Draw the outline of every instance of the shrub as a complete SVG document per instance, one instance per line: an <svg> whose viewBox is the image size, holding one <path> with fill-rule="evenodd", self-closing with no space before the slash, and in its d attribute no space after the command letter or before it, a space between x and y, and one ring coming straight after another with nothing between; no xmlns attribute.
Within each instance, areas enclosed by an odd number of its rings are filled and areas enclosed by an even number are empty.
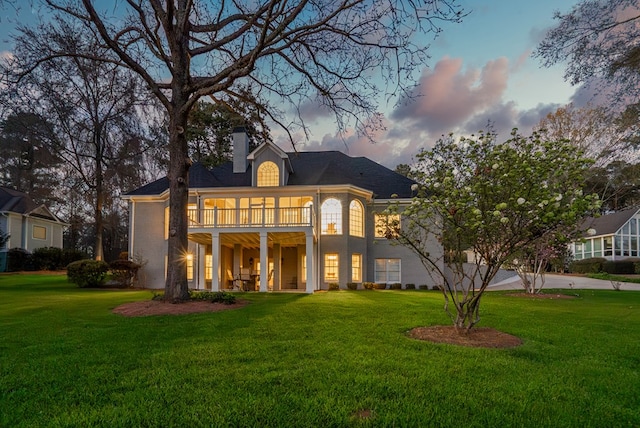
<svg viewBox="0 0 640 428"><path fill-rule="evenodd" d="M570 272L575 273L597 273L603 271L603 265L607 260L603 258L586 258L588 259L575 260L571 262L569 268Z"/></svg>
<svg viewBox="0 0 640 428"><path fill-rule="evenodd" d="M189 294L191 300L201 300L208 301L214 303L235 304L236 300L236 296L231 293L226 292L222 291L215 292L205 291L190 291ZM160 296L163 297L163 295Z"/></svg>
<svg viewBox="0 0 640 428"><path fill-rule="evenodd" d="M387 285L386 283L375 283L375 288L379 290L382 290L386 289Z"/></svg>
<svg viewBox="0 0 640 428"><path fill-rule="evenodd" d="M339 290L339 288L340 288L338 283L329 283L328 286L329 290Z"/></svg>
<svg viewBox="0 0 640 428"><path fill-rule="evenodd" d="M602 270L607 273L612 274L634 274L635 270L634 262L629 260L618 260L614 261L607 261L602 264Z"/></svg>
<svg viewBox="0 0 640 428"><path fill-rule="evenodd" d="M432 290L437 291L442 291L443 289L444 288L439 285L434 285L433 287L432 285Z"/></svg>
<svg viewBox="0 0 640 428"><path fill-rule="evenodd" d="M32 254L32 259L34 270L48 270L52 271L61 269L65 266L62 262L63 249L55 247L42 247L34 250Z"/></svg>
<svg viewBox="0 0 640 428"><path fill-rule="evenodd" d="M29 270L33 270L33 267L31 258L32 256L30 252L21 248L13 248L7 251L7 272L13 272Z"/></svg>
<svg viewBox="0 0 640 428"><path fill-rule="evenodd" d="M99 287L103 285L109 268L108 264L103 261L86 259L73 262L67 266L67 275L70 282L75 284L79 287L83 288L92 287Z"/></svg>
<svg viewBox="0 0 640 428"><path fill-rule="evenodd" d="M358 283L352 282L348 282L347 284L347 288L350 290L357 290L358 288Z"/></svg>
<svg viewBox="0 0 640 428"><path fill-rule="evenodd" d="M402 284L400 283L393 283L390 285L390 289L397 290L403 289L402 288Z"/></svg>
<svg viewBox="0 0 640 428"><path fill-rule="evenodd" d="M414 290L416 289L416 285L412 283L408 283L407 285L406 283L405 289L410 290Z"/></svg>
<svg viewBox="0 0 640 428"><path fill-rule="evenodd" d="M363 285L364 289L369 290L370 290L374 289L375 284L372 282L364 282Z"/></svg>
<svg viewBox="0 0 640 428"><path fill-rule="evenodd" d="M141 266L133 261L127 260L119 259L115 260L109 264L109 268L112 274L112 277L118 286L123 287L127 287L132 286L136 277L137 273Z"/></svg>
<svg viewBox="0 0 640 428"><path fill-rule="evenodd" d="M419 290L429 290L429 286L425 284L421 284L423 285L419 285Z"/></svg>

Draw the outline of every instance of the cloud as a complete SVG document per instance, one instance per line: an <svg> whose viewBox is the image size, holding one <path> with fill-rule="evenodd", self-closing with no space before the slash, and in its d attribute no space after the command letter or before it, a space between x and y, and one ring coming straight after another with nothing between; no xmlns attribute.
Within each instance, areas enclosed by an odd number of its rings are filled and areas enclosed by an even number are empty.
<svg viewBox="0 0 640 428"><path fill-rule="evenodd" d="M373 136L376 143L351 131L341 135L327 131L321 138L299 143L297 150L313 151L337 150L352 156L365 156L393 169L400 163L411 163L414 156L422 149L428 149L444 134L451 132L461 135L469 135L485 129L490 124L500 140L508 139L513 128L518 128L521 133L526 135L543 117L559 108L560 104L540 104L528 109L521 109L515 100L505 100L506 87L513 69L504 57L487 62L482 68L465 69L461 59L442 58L433 69L424 71L410 101L400 105L383 118L384 129L378 130Z"/></svg>
<svg viewBox="0 0 640 428"><path fill-rule="evenodd" d="M390 117L394 120L409 122L423 130L431 132L447 132L470 119L477 111L485 109L500 101L507 87L508 75L508 62L506 58L501 58L488 62L481 70L475 69L462 70L463 63L461 59L453 59L445 57L437 63L433 71L429 70L424 71L410 99L405 100L400 106L393 111Z"/></svg>

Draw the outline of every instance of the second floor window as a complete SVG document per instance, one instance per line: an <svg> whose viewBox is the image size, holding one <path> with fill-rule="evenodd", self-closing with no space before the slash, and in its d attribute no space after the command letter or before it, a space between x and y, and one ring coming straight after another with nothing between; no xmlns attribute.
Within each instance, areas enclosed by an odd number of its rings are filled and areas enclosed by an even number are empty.
<svg viewBox="0 0 640 428"><path fill-rule="evenodd" d="M349 217L349 233L351 236L364 237L364 211L362 203L356 200L352 200L350 204Z"/></svg>
<svg viewBox="0 0 640 428"><path fill-rule="evenodd" d="M260 164L257 170L257 186L260 187L279 186L279 169L275 162L267 161Z"/></svg>
<svg viewBox="0 0 640 428"><path fill-rule="evenodd" d="M400 214L388 214L390 215L380 214L376 213L374 217L375 229L375 238L393 239L397 237L399 232L400 224Z"/></svg>
<svg viewBox="0 0 640 428"><path fill-rule="evenodd" d="M333 198L327 198L323 203L321 207L321 233L324 235L338 235L342 234L342 206L340 200Z"/></svg>

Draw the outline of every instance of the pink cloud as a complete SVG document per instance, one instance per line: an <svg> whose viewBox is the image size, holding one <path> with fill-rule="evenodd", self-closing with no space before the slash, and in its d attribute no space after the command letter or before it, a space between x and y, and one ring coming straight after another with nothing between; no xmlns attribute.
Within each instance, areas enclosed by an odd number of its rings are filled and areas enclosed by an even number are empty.
<svg viewBox="0 0 640 428"><path fill-rule="evenodd" d="M395 120L411 121L417 126L430 131L446 132L470 119L477 111L483 110L500 101L507 87L508 74L508 61L505 57L488 62L481 70L475 69L463 70L463 63L461 59L444 58L437 63L433 71L429 70L424 71L416 88L412 94L413 99L407 100L392 112L391 118Z"/></svg>

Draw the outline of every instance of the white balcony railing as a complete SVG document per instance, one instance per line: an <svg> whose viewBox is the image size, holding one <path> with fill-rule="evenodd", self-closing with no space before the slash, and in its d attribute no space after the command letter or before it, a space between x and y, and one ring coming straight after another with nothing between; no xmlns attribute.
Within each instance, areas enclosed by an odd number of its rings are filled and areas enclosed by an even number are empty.
<svg viewBox="0 0 640 428"><path fill-rule="evenodd" d="M188 209L189 227L219 227L223 228L236 227L281 227L312 226L314 223L314 215L312 207L282 208L274 208L257 207L253 208L230 209L224 208L202 209Z"/></svg>

